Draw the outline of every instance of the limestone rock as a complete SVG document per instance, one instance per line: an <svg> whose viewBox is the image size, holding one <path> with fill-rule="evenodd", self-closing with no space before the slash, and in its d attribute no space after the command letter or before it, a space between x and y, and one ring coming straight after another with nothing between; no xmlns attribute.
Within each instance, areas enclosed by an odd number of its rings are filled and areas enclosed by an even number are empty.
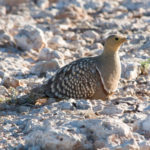
<svg viewBox="0 0 150 150"><path fill-rule="evenodd" d="M94 31L90 30L89 31L85 31L82 36L84 36L82 37L86 39L87 38L95 40L97 39L98 41L99 37L99 34Z"/></svg>
<svg viewBox="0 0 150 150"><path fill-rule="evenodd" d="M45 43L43 32L38 28L36 28L33 26L29 25L25 25L23 29L20 29L18 34L14 37L16 42L16 45L20 48L24 50L28 50L33 49L38 51L44 47Z"/></svg>
<svg viewBox="0 0 150 150"><path fill-rule="evenodd" d="M0 30L0 44L5 45L6 44L13 45L14 43L13 44L13 39L11 35L4 30Z"/></svg>
<svg viewBox="0 0 150 150"><path fill-rule="evenodd" d="M63 59L63 56L61 52L54 50L53 50L50 48L44 48L40 51L39 56L39 60L44 60L49 61L49 60L57 58L58 59Z"/></svg>
<svg viewBox="0 0 150 150"><path fill-rule="evenodd" d="M68 44L67 43L61 36L58 35L54 36L51 40L50 38L47 42L48 47L55 49L57 49L59 47L67 47Z"/></svg>
<svg viewBox="0 0 150 150"><path fill-rule="evenodd" d="M44 73L48 71L55 71L61 67L62 66L62 62L57 59L53 59L49 61L39 61L39 62L35 64L36 65L31 68L31 72L40 75L38 74Z"/></svg>
<svg viewBox="0 0 150 150"><path fill-rule="evenodd" d="M44 10L45 9L49 7L50 1L48 0L38 0L37 3L37 4L40 8Z"/></svg>
<svg viewBox="0 0 150 150"><path fill-rule="evenodd" d="M0 95L4 95L3 96L8 94L8 91L4 86L0 86Z"/></svg>
<svg viewBox="0 0 150 150"><path fill-rule="evenodd" d="M18 79L11 77L5 77L3 81L3 85L7 87L12 87L16 88L16 87L21 85L20 81Z"/></svg>
<svg viewBox="0 0 150 150"><path fill-rule="evenodd" d="M130 63L126 63L122 65L122 77L128 79L129 80L133 80L137 78L140 72L140 71L139 67L140 69L140 64L135 62L128 62Z"/></svg>
<svg viewBox="0 0 150 150"><path fill-rule="evenodd" d="M61 19L68 18L76 20L84 19L88 19L91 17L89 16L88 15L85 10L77 6L73 5L68 5L70 6L65 6L67 7L61 10L63 11L59 11L61 12L57 15L56 16L55 18L57 19Z"/></svg>
<svg viewBox="0 0 150 150"><path fill-rule="evenodd" d="M6 15L6 7L2 6L0 6L0 16Z"/></svg>

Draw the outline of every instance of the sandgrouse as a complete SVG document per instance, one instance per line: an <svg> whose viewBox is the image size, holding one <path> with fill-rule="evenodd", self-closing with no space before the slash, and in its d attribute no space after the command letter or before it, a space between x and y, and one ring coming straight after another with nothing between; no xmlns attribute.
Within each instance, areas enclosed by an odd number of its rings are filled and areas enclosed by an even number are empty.
<svg viewBox="0 0 150 150"><path fill-rule="evenodd" d="M112 94L117 88L121 73L121 68L120 59L118 53L118 51L120 47L126 40L126 38L119 35L110 35L106 40L104 46L104 50L102 54L98 56L94 57L81 58L59 69L54 76L51 77L48 82L40 87L34 88L29 95L30 99L34 102L35 99L41 98L46 96L52 98L56 98L57 100L73 98L76 99L96 99L107 100L108 96Z"/></svg>
<svg viewBox="0 0 150 150"><path fill-rule="evenodd" d="M118 51L122 43L126 42L126 38L118 35L110 35L106 40L104 46L104 50L102 54L98 56L94 57L81 58L59 69L55 75L51 78L50 78L48 82L45 86L45 94L49 97L61 99L66 99L70 98L79 99L83 98L86 99L100 99L104 100L117 89L117 88L121 73L121 68L120 59L118 53Z"/></svg>

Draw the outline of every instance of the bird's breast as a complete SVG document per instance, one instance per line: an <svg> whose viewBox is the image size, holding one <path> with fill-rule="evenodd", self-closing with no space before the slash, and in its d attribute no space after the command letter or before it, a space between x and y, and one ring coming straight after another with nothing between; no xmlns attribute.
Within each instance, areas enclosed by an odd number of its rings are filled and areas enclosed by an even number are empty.
<svg viewBox="0 0 150 150"><path fill-rule="evenodd" d="M117 89L119 80L120 80L121 72L121 67L120 60L119 56L114 57L108 58L107 58L103 61L99 63L99 70L101 71L101 75L102 77L103 83L108 92L110 92L110 93L115 91Z"/></svg>

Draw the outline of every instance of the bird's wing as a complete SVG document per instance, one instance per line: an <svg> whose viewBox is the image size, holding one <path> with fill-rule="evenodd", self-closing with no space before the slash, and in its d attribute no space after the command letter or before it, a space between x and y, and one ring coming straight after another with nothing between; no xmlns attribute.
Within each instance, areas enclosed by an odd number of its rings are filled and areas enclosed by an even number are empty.
<svg viewBox="0 0 150 150"><path fill-rule="evenodd" d="M46 94L49 96L53 95L54 97L61 98L89 98L94 95L95 91L96 92L97 76L98 76L97 73L96 66L92 59L91 58L87 58L85 59L81 59L73 62L65 66L59 70L58 71L48 82L47 85L47 89Z"/></svg>

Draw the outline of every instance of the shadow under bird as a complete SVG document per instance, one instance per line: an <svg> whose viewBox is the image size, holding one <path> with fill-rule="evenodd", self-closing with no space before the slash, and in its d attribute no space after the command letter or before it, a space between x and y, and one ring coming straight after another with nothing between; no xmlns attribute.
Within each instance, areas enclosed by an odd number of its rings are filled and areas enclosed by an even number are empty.
<svg viewBox="0 0 150 150"><path fill-rule="evenodd" d="M117 89L121 74L121 65L119 56L118 52L120 47L126 40L126 38L122 36L118 35L110 35L106 40L104 45L104 49L102 54L98 56L94 57L90 57L82 58L72 62L69 64L59 69L54 76L51 77L48 82L40 87L35 87L37 88L32 89L28 96L32 99L38 99L36 98L46 97L55 98L59 100L64 99L74 98L75 99L96 99L107 100L108 96L112 94Z"/></svg>

